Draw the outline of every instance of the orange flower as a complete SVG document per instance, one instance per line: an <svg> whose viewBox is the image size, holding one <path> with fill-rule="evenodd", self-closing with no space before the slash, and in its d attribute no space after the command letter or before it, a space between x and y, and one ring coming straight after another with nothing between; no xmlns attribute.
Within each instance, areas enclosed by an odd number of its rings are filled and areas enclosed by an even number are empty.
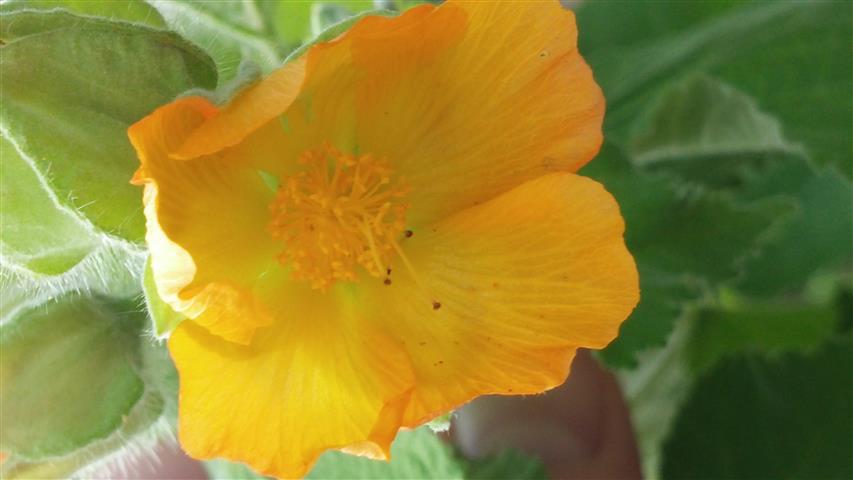
<svg viewBox="0 0 853 480"><path fill-rule="evenodd" d="M144 201L154 278L161 297L188 318L172 333L168 344L180 375L179 437L186 452L197 458L223 457L248 463L259 472L282 477L302 476L322 452L332 448L383 459L400 427L415 427L481 394L536 394L563 383L576 348L607 346L639 299L636 267L623 242L623 222L614 199L597 183L574 174L600 147L604 100L577 48L573 14L554 3L449 1L439 7L419 6L396 18L366 17L335 41L319 44L220 108L199 97L183 98L161 108L129 129L142 164L133 180L145 185Z"/></svg>

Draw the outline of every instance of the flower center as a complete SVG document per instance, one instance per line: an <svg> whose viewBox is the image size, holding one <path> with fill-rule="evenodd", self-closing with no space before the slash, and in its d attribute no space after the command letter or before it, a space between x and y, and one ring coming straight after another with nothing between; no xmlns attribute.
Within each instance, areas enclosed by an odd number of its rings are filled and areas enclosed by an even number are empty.
<svg viewBox="0 0 853 480"><path fill-rule="evenodd" d="M399 249L397 240L405 235L405 213L408 207L404 199L408 191L401 183L392 181L390 168L387 163L369 155L350 155L327 145L318 149L305 152L298 161L305 168L297 174L283 177L274 200L270 204L271 219L268 228L272 236L284 242L285 247L279 257L281 264L291 266L293 278L309 281L314 289L327 290L336 280L355 280L358 265L377 278L390 273L390 260Z"/></svg>

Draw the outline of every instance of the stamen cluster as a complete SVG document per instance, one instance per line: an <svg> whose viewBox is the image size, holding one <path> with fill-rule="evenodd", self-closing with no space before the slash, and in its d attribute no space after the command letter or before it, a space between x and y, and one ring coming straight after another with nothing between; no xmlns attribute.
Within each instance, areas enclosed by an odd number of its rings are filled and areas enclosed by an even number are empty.
<svg viewBox="0 0 853 480"><path fill-rule="evenodd" d="M274 200L270 205L271 219L268 228L273 237L284 242L285 248L278 258L283 265L291 267L293 278L309 281L314 289L326 290L337 280L356 280L356 267L360 266L376 278L386 275L398 241L405 233L405 213L408 207L404 200L408 190L398 182L392 182L391 169L387 163L370 155L355 155L342 152L328 144L318 149L306 151L298 161L306 168L297 174L283 177Z"/></svg>

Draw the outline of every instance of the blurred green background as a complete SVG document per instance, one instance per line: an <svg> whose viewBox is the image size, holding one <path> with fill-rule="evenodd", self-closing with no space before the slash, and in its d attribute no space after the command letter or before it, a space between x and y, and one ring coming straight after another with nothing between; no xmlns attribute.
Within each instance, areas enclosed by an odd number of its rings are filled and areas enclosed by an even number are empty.
<svg viewBox="0 0 853 480"><path fill-rule="evenodd" d="M581 173L599 180L617 197L627 223L626 239L641 268L642 300L617 339L599 356L618 376L631 410L646 477L655 478L853 478L853 132L853 3L845 1L596 1L576 2L580 49L605 92L608 103L603 151ZM219 100L282 63L299 45L338 34L363 12L391 15L420 2L135 1L17 0L0 3L1 151L0 369L2 373L0 450L6 457L0 466L4 478L60 478L117 454L139 454L174 430L176 374L158 337L175 318L148 287L144 292L144 229L139 190L127 183L138 162L124 132L131 123L187 90L198 89ZM511 454L473 466L425 430L402 434L391 466L332 454L322 458L315 476L363 478L532 478L544 475L534 460ZM209 470L222 478L251 477L242 467L216 462Z"/></svg>

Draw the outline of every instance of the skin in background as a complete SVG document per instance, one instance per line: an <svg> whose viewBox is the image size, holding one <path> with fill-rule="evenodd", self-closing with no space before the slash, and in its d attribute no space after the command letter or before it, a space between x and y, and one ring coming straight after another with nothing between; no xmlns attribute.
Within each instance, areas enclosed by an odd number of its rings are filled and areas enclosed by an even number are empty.
<svg viewBox="0 0 853 480"><path fill-rule="evenodd" d="M542 459L551 477L555 479L640 479L641 475L638 451L628 411L620 389L613 375L601 367L589 351L579 350L568 379L563 385L543 395L524 397L485 397L477 400L459 410L451 432L454 440L466 456L475 457L498 453L509 447L534 455Z"/></svg>
<svg viewBox="0 0 853 480"><path fill-rule="evenodd" d="M620 389L612 374L602 368L588 351L580 350L574 360L569 378L565 384L545 394L525 397L483 397L458 410L449 436L467 456L477 457L500 452L507 448L514 448L541 458L553 479L640 479L641 473L637 448L627 409ZM153 458L143 458L121 469L106 469L90 477L101 479L207 479L206 473L199 463L189 458L174 446L159 446Z"/></svg>

